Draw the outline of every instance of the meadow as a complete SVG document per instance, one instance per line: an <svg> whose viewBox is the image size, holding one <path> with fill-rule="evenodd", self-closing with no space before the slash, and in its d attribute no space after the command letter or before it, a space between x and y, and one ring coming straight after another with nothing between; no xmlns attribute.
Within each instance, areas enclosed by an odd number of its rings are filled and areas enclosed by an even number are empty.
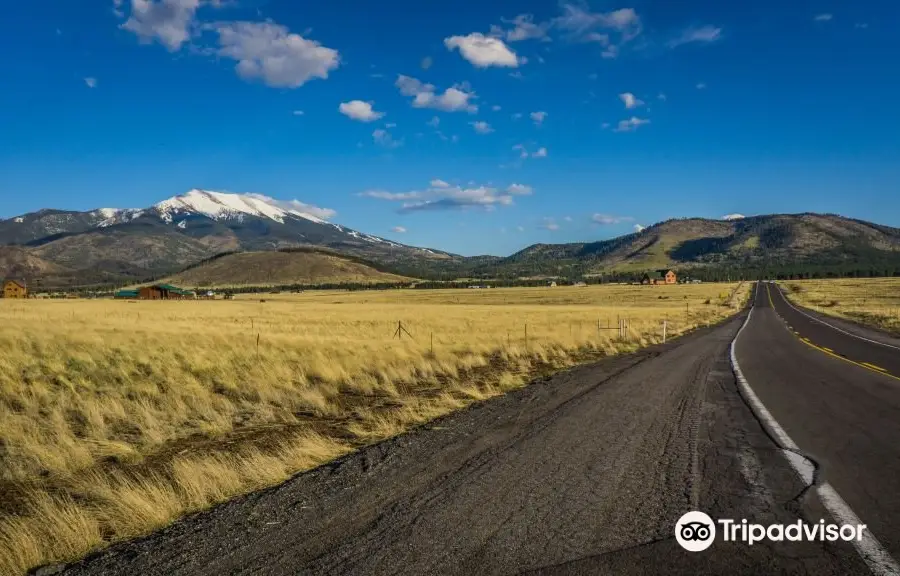
<svg viewBox="0 0 900 576"><path fill-rule="evenodd" d="M787 295L793 302L810 308L822 313L870 325L895 334L900 334L900 278L867 278L849 279L808 280L793 280L780 282L785 287Z"/></svg>
<svg viewBox="0 0 900 576"><path fill-rule="evenodd" d="M37 565L74 559L111 542L147 533L185 514L285 479L367 444L379 441L469 404L518 388L540 375L662 341L664 321L669 338L734 314L748 297L749 284L702 284L670 286L607 286L468 290L401 290L240 296L230 301L134 302L116 300L0 301L0 575L18 575ZM619 319L629 320L624 338L616 328Z"/></svg>

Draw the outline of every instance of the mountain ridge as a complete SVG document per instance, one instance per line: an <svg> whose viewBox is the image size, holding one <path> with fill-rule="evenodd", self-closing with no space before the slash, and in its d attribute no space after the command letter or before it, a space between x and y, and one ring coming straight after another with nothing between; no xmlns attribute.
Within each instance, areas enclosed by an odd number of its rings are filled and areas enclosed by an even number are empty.
<svg viewBox="0 0 900 576"><path fill-rule="evenodd" d="M435 280L476 277L485 278L588 277L602 275L631 275L663 268L702 270L721 268L756 270L767 268L846 268L857 266L900 271L900 229L834 214L805 213L746 216L733 213L722 219L690 218L669 219L618 237L594 241L556 244L537 243L504 257L486 255L465 257L439 250L409 246L329 222L329 212L294 201L286 202L258 194L233 194L194 189L143 209L96 209L85 212L46 209L0 221L0 276L30 276L48 285L122 284L169 276L221 253L273 251L306 247L324 248L375 264L389 274Z"/></svg>

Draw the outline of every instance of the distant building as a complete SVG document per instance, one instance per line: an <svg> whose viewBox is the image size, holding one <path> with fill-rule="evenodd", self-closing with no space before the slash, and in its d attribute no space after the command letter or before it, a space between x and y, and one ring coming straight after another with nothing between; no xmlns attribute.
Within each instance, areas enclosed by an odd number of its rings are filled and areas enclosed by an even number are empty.
<svg viewBox="0 0 900 576"><path fill-rule="evenodd" d="M142 300L174 300L195 299L195 293L191 291L182 289L169 284L158 284L150 286L143 287L138 290L138 298Z"/></svg>
<svg viewBox="0 0 900 576"><path fill-rule="evenodd" d="M114 299L138 299L140 296L139 290L120 290L114 294Z"/></svg>
<svg viewBox="0 0 900 576"><path fill-rule="evenodd" d="M19 299L24 299L28 297L27 286L25 280L13 279L8 279L3 282L2 289L2 298Z"/></svg>
<svg viewBox="0 0 900 576"><path fill-rule="evenodd" d="M641 284L648 285L669 285L677 283L677 276L675 272L669 268L665 270L658 270L656 274L652 276L648 273L642 277Z"/></svg>
<svg viewBox="0 0 900 576"><path fill-rule="evenodd" d="M547 285L550 287L557 287L557 282L553 281L552 281Z"/></svg>

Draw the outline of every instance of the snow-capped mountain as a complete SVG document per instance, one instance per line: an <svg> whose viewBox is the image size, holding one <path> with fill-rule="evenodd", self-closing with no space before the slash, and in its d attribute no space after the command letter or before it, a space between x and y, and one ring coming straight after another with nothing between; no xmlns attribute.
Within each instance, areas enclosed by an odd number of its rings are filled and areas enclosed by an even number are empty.
<svg viewBox="0 0 900 576"><path fill-rule="evenodd" d="M145 208L133 209L102 208L84 212L43 210L0 221L0 245L16 245L68 267L108 269L110 273L145 276L149 273L176 271L188 265L223 252L241 250L267 250L309 246L325 247L377 262L388 262L445 259L454 257L442 252L408 246L329 222L334 212L297 201L283 201L258 194L238 194L195 189Z"/></svg>
<svg viewBox="0 0 900 576"><path fill-rule="evenodd" d="M166 222L171 222L182 215L202 215L215 220L241 217L247 215L270 219L280 223L291 217L301 218L321 224L327 223L324 219L302 209L324 212L331 212L304 205L298 202L283 202L260 194L234 194L194 189L185 194L167 199L153 206L153 210Z"/></svg>

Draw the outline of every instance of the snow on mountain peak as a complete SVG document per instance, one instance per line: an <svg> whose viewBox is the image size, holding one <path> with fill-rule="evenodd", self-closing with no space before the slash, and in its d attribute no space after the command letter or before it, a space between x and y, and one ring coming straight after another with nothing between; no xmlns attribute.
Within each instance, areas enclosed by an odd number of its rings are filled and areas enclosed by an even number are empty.
<svg viewBox="0 0 900 576"><path fill-rule="evenodd" d="M204 215L215 220L224 219L246 215L270 219L283 224L285 216L291 215L319 223L324 223L325 219L334 215L333 211L306 205L297 201L287 202L281 201L259 194L235 194L193 189L185 194L173 197L153 206L165 222L172 223L174 215L186 212ZM313 213L317 213L324 217L320 217Z"/></svg>

